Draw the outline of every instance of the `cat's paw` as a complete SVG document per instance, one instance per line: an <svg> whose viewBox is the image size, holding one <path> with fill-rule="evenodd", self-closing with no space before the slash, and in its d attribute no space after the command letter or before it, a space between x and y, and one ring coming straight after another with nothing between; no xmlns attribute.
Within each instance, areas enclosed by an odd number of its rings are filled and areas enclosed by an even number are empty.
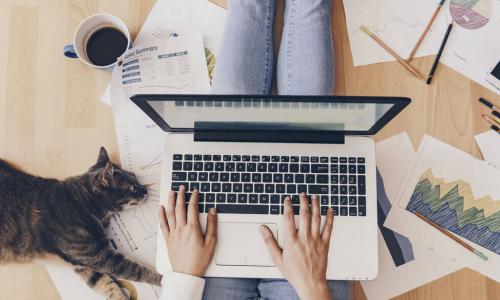
<svg viewBox="0 0 500 300"><path fill-rule="evenodd" d="M116 284L117 285L110 286L109 288L106 292L106 296L107 300L129 300L131 299L127 292L125 291Z"/></svg>

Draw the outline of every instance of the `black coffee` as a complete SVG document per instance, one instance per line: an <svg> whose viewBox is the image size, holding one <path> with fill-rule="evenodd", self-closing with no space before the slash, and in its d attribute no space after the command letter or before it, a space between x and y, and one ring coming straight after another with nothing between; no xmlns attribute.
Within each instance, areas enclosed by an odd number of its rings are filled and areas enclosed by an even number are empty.
<svg viewBox="0 0 500 300"><path fill-rule="evenodd" d="M120 31L111 27L105 27L96 31L90 36L86 45L86 52L89 59L92 63L98 66L106 66L114 63L118 57L122 55L126 51L128 44L127 37Z"/></svg>

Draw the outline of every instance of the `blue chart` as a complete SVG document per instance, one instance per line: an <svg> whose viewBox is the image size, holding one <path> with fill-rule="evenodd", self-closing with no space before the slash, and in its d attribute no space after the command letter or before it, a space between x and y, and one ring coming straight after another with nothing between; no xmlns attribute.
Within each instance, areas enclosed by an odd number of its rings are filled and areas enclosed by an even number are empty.
<svg viewBox="0 0 500 300"><path fill-rule="evenodd" d="M412 246L410 240L406 237L383 226L390 209L391 209L391 204L386 194L383 180L377 168L377 198L378 220L378 225L385 242L396 267L407 263L415 259Z"/></svg>
<svg viewBox="0 0 500 300"><path fill-rule="evenodd" d="M421 176L414 190L406 209L412 212L418 212L440 226L495 253L500 255L500 201L494 201L488 196L476 200L468 183L462 181L448 182L434 177L430 169Z"/></svg>

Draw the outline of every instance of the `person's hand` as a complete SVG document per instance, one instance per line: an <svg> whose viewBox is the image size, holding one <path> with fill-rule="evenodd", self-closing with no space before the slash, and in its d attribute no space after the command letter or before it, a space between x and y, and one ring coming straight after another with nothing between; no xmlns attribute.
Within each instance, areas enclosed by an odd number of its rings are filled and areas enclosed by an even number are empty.
<svg viewBox="0 0 500 300"><path fill-rule="evenodd" d="M284 237L283 250L278 244L269 228L262 224L261 231L271 254L273 261L279 269L284 277L291 283L302 300L311 299L331 299L326 280L326 272L330 238L333 226L333 212L331 208L328 211L324 228L322 233L320 228L321 218L320 214L319 201L317 196L312 196L312 217L308 204L308 200L306 194L300 194L300 222L298 231L296 228L291 201L289 197L285 198L284 221Z"/></svg>
<svg viewBox="0 0 500 300"><path fill-rule="evenodd" d="M199 220L198 195L199 196L197 189L193 192L189 202L188 212L186 217L185 196L185 187L181 186L176 200L174 191L170 191L168 202L166 210L162 205L160 209L160 226L167 245L170 262L174 272L188 274L200 277L203 276L212 259L214 253L216 242L216 233L217 219L215 208L210 209L207 220L207 226L205 235L202 233Z"/></svg>

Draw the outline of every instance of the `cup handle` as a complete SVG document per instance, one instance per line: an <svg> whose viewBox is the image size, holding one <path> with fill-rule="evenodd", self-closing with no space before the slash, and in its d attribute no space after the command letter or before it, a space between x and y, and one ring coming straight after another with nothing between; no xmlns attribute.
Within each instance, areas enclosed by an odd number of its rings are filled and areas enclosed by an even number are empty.
<svg viewBox="0 0 500 300"><path fill-rule="evenodd" d="M78 58L78 56L75 50L74 45L65 45L63 49L64 53L65 56L69 58Z"/></svg>

